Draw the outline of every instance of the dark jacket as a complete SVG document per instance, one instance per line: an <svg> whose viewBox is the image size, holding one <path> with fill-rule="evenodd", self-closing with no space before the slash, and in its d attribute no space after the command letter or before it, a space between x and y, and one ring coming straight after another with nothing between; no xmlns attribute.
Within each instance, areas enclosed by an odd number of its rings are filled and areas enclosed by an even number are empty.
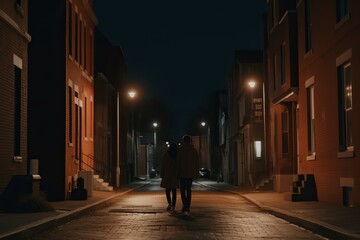
<svg viewBox="0 0 360 240"><path fill-rule="evenodd" d="M196 150L192 144L188 143L184 143L179 149L177 157L178 175L181 178L197 178L199 173L199 159L197 150Z"/></svg>
<svg viewBox="0 0 360 240"><path fill-rule="evenodd" d="M163 157L162 162L161 168L160 175L162 179L160 185L160 187L167 188L171 188L171 189L180 187L179 186L179 180L176 175L176 159L175 159L171 157L170 156L168 152L166 152Z"/></svg>

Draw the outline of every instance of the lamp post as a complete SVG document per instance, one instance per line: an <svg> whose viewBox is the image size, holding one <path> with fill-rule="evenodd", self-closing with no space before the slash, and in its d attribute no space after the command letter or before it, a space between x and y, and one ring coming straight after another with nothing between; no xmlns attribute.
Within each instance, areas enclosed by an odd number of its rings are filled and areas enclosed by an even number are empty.
<svg viewBox="0 0 360 240"><path fill-rule="evenodd" d="M120 128L119 130L120 122L120 99L119 92L117 92L117 158L116 175L116 187L119 188L120 186L120 143L119 145L120 139Z"/></svg>
<svg viewBox="0 0 360 240"><path fill-rule="evenodd" d="M158 123L156 122L153 123L154 131L154 146L153 155L153 159L152 166L150 167L154 168L154 163L156 162L156 158L157 142L156 129L158 125Z"/></svg>
<svg viewBox="0 0 360 240"><path fill-rule="evenodd" d="M134 176L137 176L137 161L135 145L135 134L134 111L134 103L132 107L131 120L132 129L131 132L131 159L133 160L134 166ZM135 96L136 98L136 93L134 90L130 90L128 93L130 99L134 100Z"/></svg>
<svg viewBox="0 0 360 240"><path fill-rule="evenodd" d="M253 177L255 160L254 153L254 111L254 106L253 108L254 103L253 92L256 85L256 82L252 79L248 81L248 84L250 88L251 92L251 109L250 128L250 150L251 148L250 155L250 169L248 165L248 167L249 173L248 171L249 180L252 186L253 186Z"/></svg>
<svg viewBox="0 0 360 240"><path fill-rule="evenodd" d="M210 147L211 149L210 133L210 125L208 124L204 121L202 123L201 121L201 126L204 127L208 126L207 127L207 155L207 164L208 162L207 166L210 170L211 166L211 151Z"/></svg>
<svg viewBox="0 0 360 240"><path fill-rule="evenodd" d="M264 162L264 169L262 169L266 172L266 132L265 109L265 90L264 83L260 84L259 84L254 80L252 79L248 81L248 84L251 89L251 125L250 129L251 133L251 147L252 161L255 162L255 157L257 158L261 158ZM263 121L262 137L263 145L260 140L255 142L254 133L254 126L255 122L254 118L256 117L256 121ZM258 99L254 100L253 93L254 92L257 85L258 85L263 88L262 89L262 97L261 99L257 98ZM262 153L262 145L264 146L264 156ZM255 110L254 107L254 102L256 105ZM250 170L254 171L254 168Z"/></svg>

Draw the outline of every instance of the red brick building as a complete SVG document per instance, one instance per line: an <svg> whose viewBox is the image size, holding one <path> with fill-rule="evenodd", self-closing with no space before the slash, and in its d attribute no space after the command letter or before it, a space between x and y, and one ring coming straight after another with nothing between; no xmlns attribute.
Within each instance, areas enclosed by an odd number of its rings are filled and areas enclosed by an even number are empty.
<svg viewBox="0 0 360 240"><path fill-rule="evenodd" d="M269 100L267 104L269 108L268 120L267 137L269 144L267 149L270 163L270 171L274 176L274 190L282 192L288 192L297 173L297 102L298 88L297 37L296 14L295 10L296 6L294 0L284 1L278 1L270 0L268 4L267 29L266 42L265 40L267 74L266 83L267 91L269 95Z"/></svg>
<svg viewBox="0 0 360 240"><path fill-rule="evenodd" d="M0 193L4 190L13 175L22 175L27 174L27 110L28 102L27 97L28 87L28 45L31 40L31 37L28 32L28 1L21 1L9 0L0 2L0 117Z"/></svg>
<svg viewBox="0 0 360 240"><path fill-rule="evenodd" d="M296 198L300 195L307 194L307 182L314 181L313 189L315 196L310 199L351 206L360 204L360 191L358 187L360 183L360 158L355 154L360 142L360 137L355 128L360 116L360 106L357 105L359 92L356 81L360 73L357 66L360 62L359 54L360 26L360 2L354 0L318 1L304 0L280 1L268 0L267 32L265 46L267 57L267 85L269 92L270 113L268 135L271 143L268 152L274 167L275 183L275 190L284 192L292 191L292 200L309 200L309 198Z"/></svg>
<svg viewBox="0 0 360 240"><path fill-rule="evenodd" d="M299 173L311 173L315 176L319 201L338 203L347 206L360 205L360 157L356 153L360 148L360 135L356 125L360 119L360 86L358 81L360 74L360 2L356 0L342 0L332 1L320 0L314 1L297 1L299 71Z"/></svg>
<svg viewBox="0 0 360 240"><path fill-rule="evenodd" d="M92 8L92 0L65 0L63 1L46 1L46 9L43 2L35 1L29 1L29 31L34 37L29 49L30 72L29 85L29 157L39 159L40 173L42 177L41 187L46 193L49 200L62 200L66 199L74 186L74 182L77 178L79 170L88 170L92 168L94 155L94 82L94 26L98 23Z"/></svg>

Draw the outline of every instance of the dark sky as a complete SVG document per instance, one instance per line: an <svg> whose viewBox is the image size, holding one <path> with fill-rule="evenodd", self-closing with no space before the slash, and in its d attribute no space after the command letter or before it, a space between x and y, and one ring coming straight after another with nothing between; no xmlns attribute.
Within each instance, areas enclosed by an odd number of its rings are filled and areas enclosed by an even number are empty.
<svg viewBox="0 0 360 240"><path fill-rule="evenodd" d="M93 0L93 7L99 21L98 27L108 38L113 44L123 48L128 67L128 80L142 87L142 93L150 97L157 97L167 102L176 124L174 131L176 135L181 135L189 117L207 103L210 93L217 90L225 89L229 70L234 57L234 50L250 50L263 48L262 21L262 16L266 8L266 0L141 0Z"/></svg>

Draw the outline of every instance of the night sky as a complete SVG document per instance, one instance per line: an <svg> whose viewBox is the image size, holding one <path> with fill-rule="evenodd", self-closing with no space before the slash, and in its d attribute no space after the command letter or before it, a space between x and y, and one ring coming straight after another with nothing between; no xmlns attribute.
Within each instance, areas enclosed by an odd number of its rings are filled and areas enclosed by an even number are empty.
<svg viewBox="0 0 360 240"><path fill-rule="evenodd" d="M166 101L175 122L173 134L175 139L182 135L189 117L193 115L198 109L206 104L210 95L214 91L225 89L229 70L234 57L234 50L251 50L263 48L263 31L262 20L266 7L266 0L183 0L179 1L149 0L93 0L93 6L99 22L98 26L101 32L106 35L112 44L123 48L127 64L128 74L128 81L141 87L145 97L156 97Z"/></svg>

